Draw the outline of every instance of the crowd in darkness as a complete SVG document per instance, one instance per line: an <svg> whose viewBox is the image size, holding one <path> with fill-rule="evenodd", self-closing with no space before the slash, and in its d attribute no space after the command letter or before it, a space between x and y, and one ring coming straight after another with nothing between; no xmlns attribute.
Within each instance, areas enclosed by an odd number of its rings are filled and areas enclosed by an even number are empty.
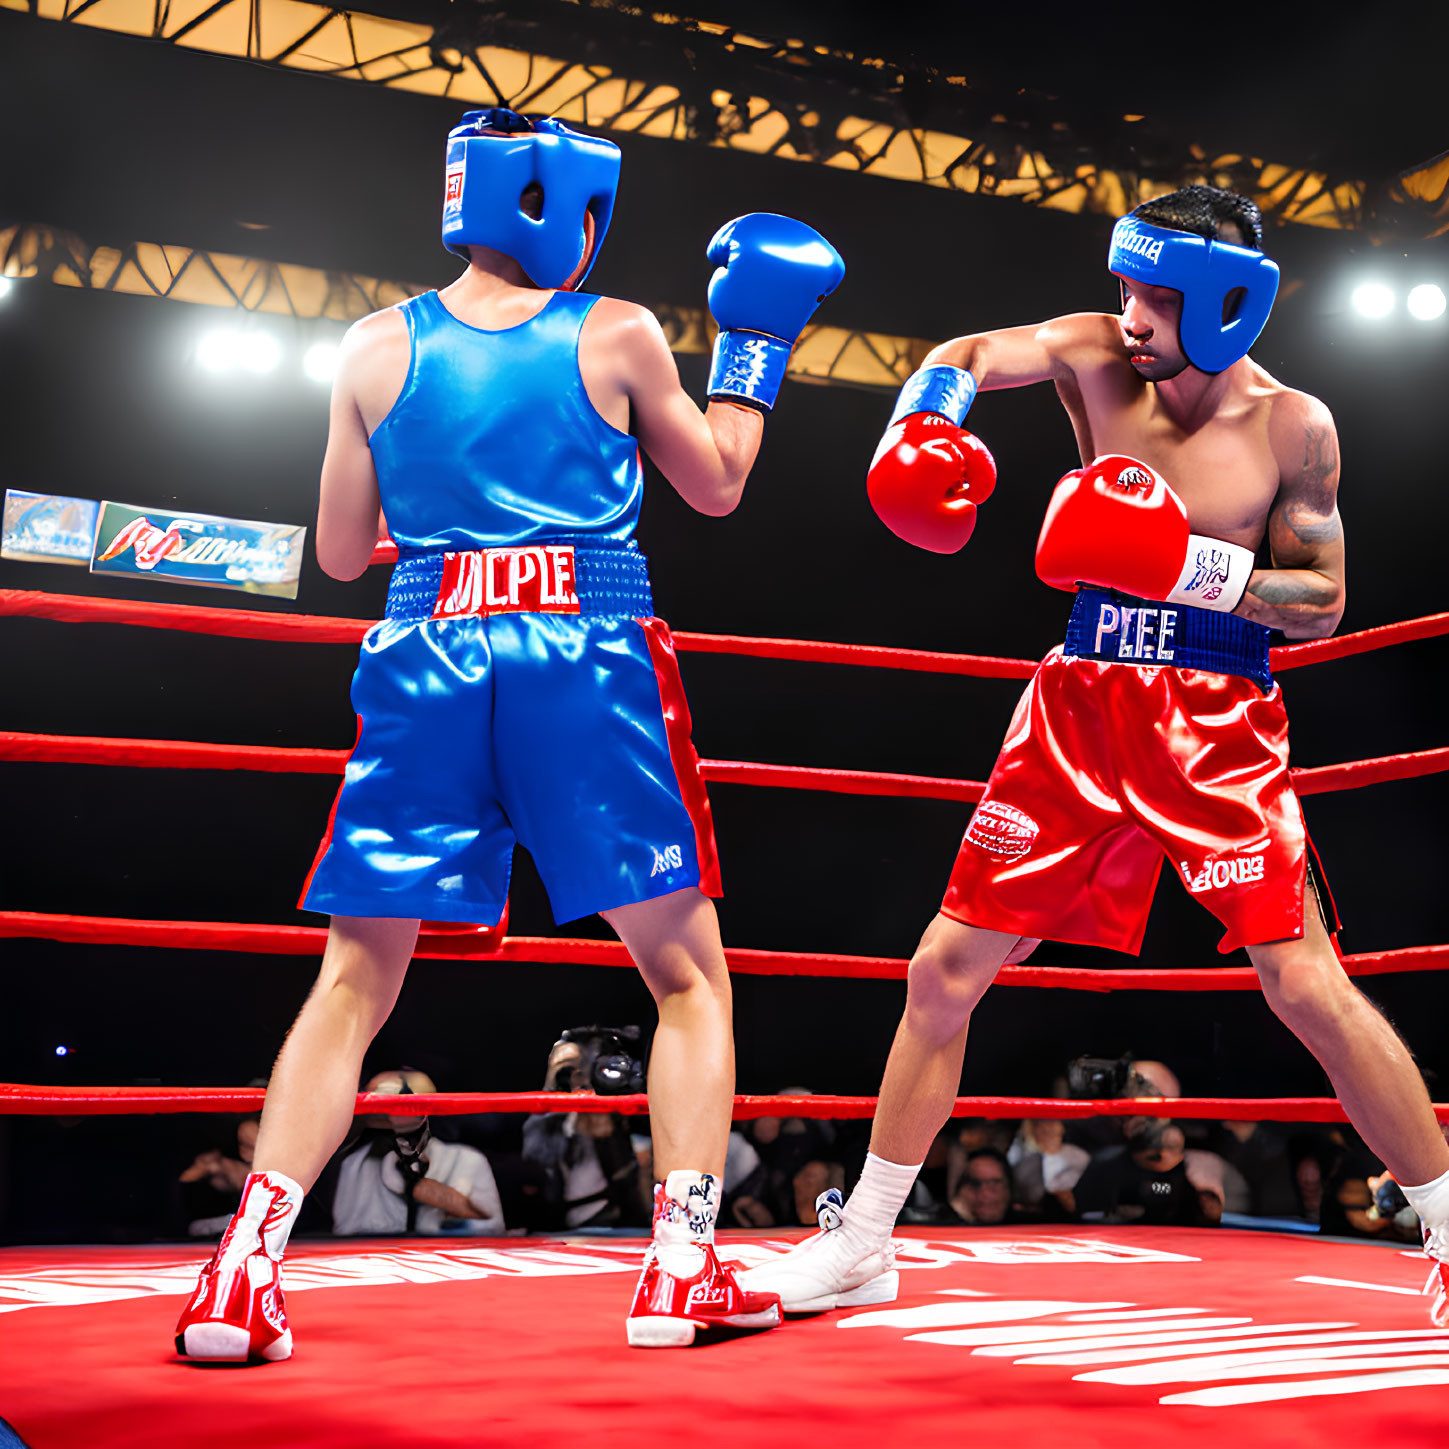
<svg viewBox="0 0 1449 1449"><path fill-rule="evenodd" d="M953 1119L938 1136L900 1220L902 1225L987 1228L1028 1224L1127 1223L1213 1226L1234 1215L1311 1226L1338 1236L1371 1236L1418 1243L1418 1223L1380 1164L1348 1127L1242 1121L1177 1121L1170 1114L1060 1120ZM348 1236L495 1235L647 1227L654 1174L646 1119L602 1111L430 1119L407 1112L406 1096L436 1090L426 1074L404 1067L377 1073L364 1085L367 1091L400 1096L396 1113L361 1117L305 1205L300 1231ZM832 1188L845 1191L861 1170L869 1140L869 1122L767 1117L737 1124L730 1137L720 1220L726 1229L815 1226L817 1199ZM234 1139L196 1157L175 1182L179 1217L192 1237L219 1235L237 1198L255 1147L258 1119L249 1116L236 1125ZM637 1066L626 1055L604 1056L586 1040L558 1042L548 1061L545 1089L588 1090L591 1080L608 1088L612 1061L625 1076ZM1159 1061L1114 1063L1120 1096L1160 1099L1164 1114L1181 1091L1172 1069ZM1078 1062L1055 1082L1056 1095L1065 1099L1078 1084ZM806 1088L785 1087L782 1097L809 1096Z"/></svg>

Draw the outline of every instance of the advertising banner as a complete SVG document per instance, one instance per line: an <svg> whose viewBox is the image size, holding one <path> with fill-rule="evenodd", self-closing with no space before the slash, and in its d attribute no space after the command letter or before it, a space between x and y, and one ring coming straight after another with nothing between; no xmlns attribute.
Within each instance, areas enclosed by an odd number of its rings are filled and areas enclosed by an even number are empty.
<svg viewBox="0 0 1449 1449"><path fill-rule="evenodd" d="M273 524L163 509L146 509L106 500L102 505L90 562L91 572L145 577L296 599L306 528L300 525Z"/></svg>
<svg viewBox="0 0 1449 1449"><path fill-rule="evenodd" d="M84 566L91 560L100 507L97 501L8 489L4 495L3 520L0 524L0 557L22 561L57 563Z"/></svg>

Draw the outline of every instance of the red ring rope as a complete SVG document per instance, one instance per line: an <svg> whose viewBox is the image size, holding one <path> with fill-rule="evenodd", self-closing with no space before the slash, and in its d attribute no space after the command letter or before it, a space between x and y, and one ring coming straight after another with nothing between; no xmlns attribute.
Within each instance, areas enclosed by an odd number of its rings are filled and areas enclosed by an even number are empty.
<svg viewBox="0 0 1449 1449"><path fill-rule="evenodd" d="M61 736L0 730L0 759L37 763L101 764L111 766L245 770L288 773L341 774L350 752L343 750L98 737ZM893 773L733 761L700 760L703 777L710 782L813 790L860 795L962 801L979 801L985 789L984 782ZM1428 750L1291 771L1294 787L1302 796L1449 771L1449 746Z"/></svg>
<svg viewBox="0 0 1449 1449"><path fill-rule="evenodd" d="M238 951L259 954L320 956L326 943L326 928L269 924L160 921L0 911L0 938L37 938L61 942ZM1258 979L1251 967L1097 969L1019 965L1000 968L997 984L1091 990L1258 990ZM519 936L507 936L499 949L472 934L422 933L414 957L424 959L470 959L498 963L526 962L634 967L632 959L619 941ZM864 957L826 953L796 953L729 947L724 950L731 973L742 975L786 975L860 979L905 979L908 963L904 958ZM1375 976L1449 967L1449 946L1426 946L1343 956L1344 969L1352 976Z"/></svg>
<svg viewBox="0 0 1449 1449"><path fill-rule="evenodd" d="M90 598L28 590L0 589L0 615L35 617L64 622L111 622L231 637L323 643L358 643L374 621L143 601ZM675 632L673 638L678 650L873 666L980 677L1029 678L1037 666L1035 661L838 643ZM1273 668L1280 671L1449 633L1449 613L1442 613L1330 638L1277 647L1271 651Z"/></svg>
<svg viewBox="0 0 1449 1449"><path fill-rule="evenodd" d="M351 643L369 626L364 622L148 602L82 598L23 590L0 590L0 613L64 620L121 622L245 637L326 639ZM55 762L338 773L347 756L344 751L7 733L0 734L0 758ZM326 935L319 928L126 920L0 912L0 935L115 944L150 944L293 954L317 954ZM961 801L980 799L983 783L931 777L728 761L704 761L705 778L750 784ZM1028 661L732 636L683 635L699 649L965 673L1004 673L1035 667ZM1254 989L1255 973L1242 969L1091 971L1066 968L1005 967L999 979L1012 984L1075 986L1081 989ZM1295 786L1305 795L1449 769L1449 748L1294 771ZM590 959L625 965L628 954L601 956L596 951L618 943L550 942L545 938L514 938L498 950L481 952L478 938L423 935L417 954L425 956L489 955L494 959ZM734 951L731 968L744 972L892 977L903 973L904 963L883 958L851 958ZM1448 613L1282 650L1284 668L1308 661L1317 645L1341 646L1332 657L1449 631ZM1440 966L1441 947L1357 957L1359 975Z"/></svg>
<svg viewBox="0 0 1449 1449"><path fill-rule="evenodd" d="M954 1117L1066 1120L1103 1116L1169 1115L1176 1119L1347 1122L1342 1106L1333 1098L1185 1098L1091 1099L992 1097L957 1097L950 1114ZM265 1096L263 1089L35 1086L0 1083L0 1115L101 1115L248 1112L260 1111ZM649 1102L644 1094L620 1096L535 1091L514 1093L434 1093L409 1096L408 1110L432 1116L561 1111L644 1115ZM840 1120L870 1118L874 1113L878 1098L866 1096L737 1095L732 1112L737 1121L779 1116ZM358 1094L354 1114L396 1112L398 1097L389 1094ZM1434 1105L1439 1120L1449 1120L1449 1104Z"/></svg>
<svg viewBox="0 0 1449 1449"><path fill-rule="evenodd" d="M0 613L72 622L115 622L243 638L355 643L371 625L368 621L0 590ZM340 773L346 751L37 735L0 732L0 758L48 762ZM0 912L0 936L121 944L151 944L292 954L319 954L327 933L320 928L214 923L160 922ZM1005 678L1030 678L1033 661L832 643L676 633L680 650ZM265 1096L260 1090L36 1087L0 1083L0 1113L27 1115L256 1111ZM984 787L976 782L870 772L703 761L707 778L759 785L952 800L978 799ZM1003 984L1108 989L1257 989L1256 973L1246 968L1108 971L1007 966L997 976ZM419 956L482 956L497 961L548 960L617 965L632 964L621 943L516 937L483 954L477 937L426 933L419 938ZM431 1115L492 1111L603 1111L636 1114L647 1112L646 1098L536 1093L419 1094L413 1104ZM1272 650L1273 668L1280 670L1449 633L1449 613ZM1294 771L1295 787L1306 794L1422 775L1449 768L1449 748ZM725 953L732 972L900 978L906 971L904 960L733 950ZM1335 1099L1191 1099L1171 1099L1173 1117L1335 1122L1348 1120ZM957 1098L951 1115L1045 1118L1138 1115L1151 1108L1143 1100L1073 1101L1058 1099ZM875 1097L735 1097L736 1119L783 1115L840 1118L872 1117ZM1426 947L1343 958L1350 975L1368 975L1449 965L1449 947ZM396 1097L359 1095L355 1112L389 1111ZM1449 1104L1435 1107L1439 1119L1449 1121Z"/></svg>

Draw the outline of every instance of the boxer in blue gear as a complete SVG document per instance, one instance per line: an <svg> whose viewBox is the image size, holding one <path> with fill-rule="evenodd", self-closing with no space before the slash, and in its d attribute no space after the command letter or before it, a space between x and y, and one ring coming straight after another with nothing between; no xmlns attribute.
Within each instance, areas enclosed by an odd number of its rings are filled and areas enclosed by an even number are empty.
<svg viewBox="0 0 1449 1449"><path fill-rule="evenodd" d="M529 322L484 338L454 318L434 292L401 307L411 341L411 368L400 397L368 440L385 516L399 549L384 620L365 639L352 697L362 728L303 906L327 913L497 923L505 907L515 839L530 850L560 922L689 887L720 894L713 835L667 629L654 616L645 561L633 540L644 484L637 444L603 418L590 402L576 364L581 330L599 298L557 290Z"/></svg>
<svg viewBox="0 0 1449 1449"><path fill-rule="evenodd" d="M774 215L737 218L713 241L710 297L723 325L705 413L685 395L659 321L639 305L577 293L612 216L618 148L554 122L497 109L470 113L448 138L442 240L470 263L455 283L364 319L347 334L334 386L316 536L318 563L336 579L358 578L387 527L399 548L384 619L366 635L352 689L360 731L303 904L332 916L320 977L286 1041L269 1084L249 1192L177 1326L178 1350L196 1358L285 1358L292 1347L276 1269L298 1203L350 1127L363 1055L397 998L423 919L496 923L505 906L514 842L530 849L559 921L599 911L627 946L660 1008L648 1076L657 1186L654 1238L626 1325L631 1345L688 1344L701 1326L770 1327L780 1320L776 1296L744 1293L713 1252L713 1225L735 1090L730 984L713 903L720 884L708 808L668 629L654 614L646 564L633 539L643 490L640 444L691 507L720 516L738 504L795 337L844 272L835 250L805 225Z"/></svg>

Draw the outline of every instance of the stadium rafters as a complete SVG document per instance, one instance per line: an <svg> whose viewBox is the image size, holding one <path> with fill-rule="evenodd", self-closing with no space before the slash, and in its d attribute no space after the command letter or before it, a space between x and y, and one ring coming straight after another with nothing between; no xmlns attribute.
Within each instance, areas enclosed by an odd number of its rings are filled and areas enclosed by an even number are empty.
<svg viewBox="0 0 1449 1449"><path fill-rule="evenodd" d="M73 233L45 225L14 225L0 230L0 277L44 280L62 286L156 298L308 320L351 321L426 290L425 286L175 245L140 242L94 246ZM933 343L924 340L817 325L806 328L790 357L789 375L799 381L894 389L918 366ZM715 328L705 309L653 304L673 352L684 355L709 353Z"/></svg>
<svg viewBox="0 0 1449 1449"><path fill-rule="evenodd" d="M1102 117L1066 100L912 64L784 39L610 0L370 0L370 10L288 0L0 0L0 7L59 22L96 27L188 48L476 104L505 104L610 131L732 148L1072 212L1116 215L1145 198L1190 181L1206 181L1251 193L1273 221L1331 228L1373 228L1389 217L1400 232L1432 233L1442 226L1445 185L1433 161L1393 179L1367 180L1168 138L1143 116Z"/></svg>

